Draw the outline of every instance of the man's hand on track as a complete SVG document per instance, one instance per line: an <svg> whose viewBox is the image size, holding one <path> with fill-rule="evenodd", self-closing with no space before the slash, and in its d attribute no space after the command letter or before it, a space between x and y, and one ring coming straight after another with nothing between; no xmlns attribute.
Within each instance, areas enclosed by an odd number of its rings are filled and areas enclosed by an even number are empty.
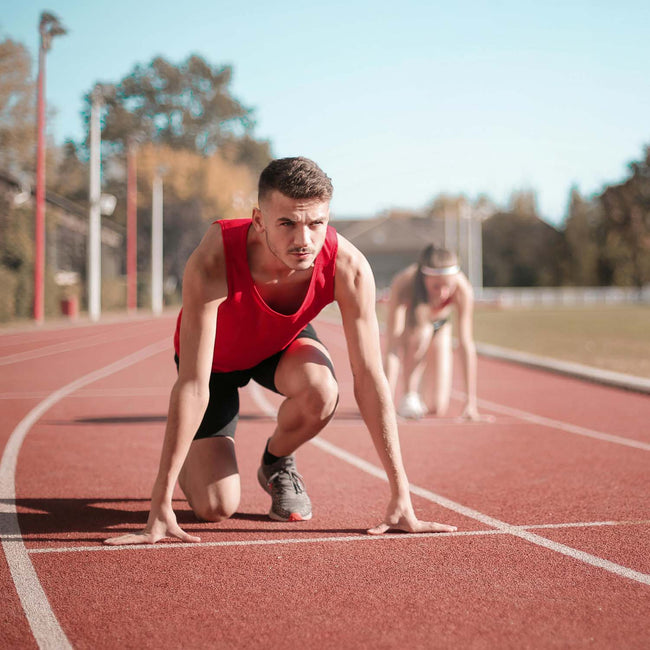
<svg viewBox="0 0 650 650"><path fill-rule="evenodd" d="M388 509L387 514L383 522L367 530L367 533L371 535L380 535L385 533L390 530L398 530L409 533L450 532L455 532L457 527L435 522L421 521L416 517L410 504L402 507L396 506L392 501Z"/></svg>
<svg viewBox="0 0 650 650"><path fill-rule="evenodd" d="M127 534L107 539L103 543L114 546L121 545L153 544L167 537L173 537L183 542L196 543L201 541L200 537L189 534L182 530L177 523L173 511L165 517L161 516L156 517L151 514L146 528L140 533Z"/></svg>

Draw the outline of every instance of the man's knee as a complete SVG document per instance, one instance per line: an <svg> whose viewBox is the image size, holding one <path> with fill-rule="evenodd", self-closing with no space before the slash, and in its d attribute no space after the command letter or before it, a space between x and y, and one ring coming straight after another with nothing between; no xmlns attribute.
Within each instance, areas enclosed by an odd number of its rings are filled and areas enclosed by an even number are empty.
<svg viewBox="0 0 650 650"><path fill-rule="evenodd" d="M330 371L321 373L317 379L307 384L303 391L302 397L305 407L305 412L306 416L318 423L327 422L332 418L338 404L339 396L338 383Z"/></svg>
<svg viewBox="0 0 650 650"><path fill-rule="evenodd" d="M236 512L239 505L239 499L235 496L215 498L211 498L206 496L206 498L193 501L190 505L196 517L202 521L213 522L219 522L228 519Z"/></svg>

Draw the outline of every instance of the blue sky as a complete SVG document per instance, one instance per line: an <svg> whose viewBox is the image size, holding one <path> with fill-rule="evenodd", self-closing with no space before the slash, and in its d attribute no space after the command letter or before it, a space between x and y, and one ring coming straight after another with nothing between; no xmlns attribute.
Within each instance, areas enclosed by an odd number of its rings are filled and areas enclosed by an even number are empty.
<svg viewBox="0 0 650 650"><path fill-rule="evenodd" d="M645 0L574 0L535 2L507 0L443 2L435 1L332 0L326 3L252 0L240 3L219 1L81 0L0 0L0 37L10 37L27 45L37 62L39 12L47 9L57 15L70 33L55 40L47 60L47 99L57 111L51 130L56 141L83 138L82 97L98 81L115 82L159 54L176 63L197 52L213 64L234 65L233 95L256 112L256 136L271 140L274 156L305 155L315 159L335 181L334 212L337 216L369 216L391 207L420 208L441 192L463 193L473 198L482 192L503 205L515 189L535 189L541 215L553 224L563 221L570 187L575 183L586 196L625 176L628 162L640 159L650 142L650 3Z"/></svg>

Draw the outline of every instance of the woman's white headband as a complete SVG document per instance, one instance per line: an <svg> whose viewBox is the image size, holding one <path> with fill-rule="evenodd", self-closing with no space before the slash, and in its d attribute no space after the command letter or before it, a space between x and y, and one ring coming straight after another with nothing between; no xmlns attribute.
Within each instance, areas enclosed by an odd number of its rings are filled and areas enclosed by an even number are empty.
<svg viewBox="0 0 650 650"><path fill-rule="evenodd" d="M446 267L436 268L425 266L424 265L419 268L423 274L429 276L444 276L456 274L460 271L460 267L458 265L454 265Z"/></svg>

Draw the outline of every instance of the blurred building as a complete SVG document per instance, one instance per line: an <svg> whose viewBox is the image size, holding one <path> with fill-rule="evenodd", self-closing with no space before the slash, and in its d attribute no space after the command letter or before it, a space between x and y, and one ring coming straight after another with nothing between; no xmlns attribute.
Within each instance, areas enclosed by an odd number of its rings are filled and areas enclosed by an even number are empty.
<svg viewBox="0 0 650 650"><path fill-rule="evenodd" d="M378 290L387 288L395 274L416 261L423 248L429 243L444 244L444 224L440 220L404 212L393 212L388 215L367 219L335 219L330 223L341 235L347 239L365 255L373 269Z"/></svg>
<svg viewBox="0 0 650 650"><path fill-rule="evenodd" d="M50 191L46 191L46 221L47 225L46 250L47 265L56 273L61 272L74 272L81 278L85 277L86 263L86 250L88 234L88 205L80 205ZM106 277L115 277L123 274L125 247L125 229L118 224L103 217L101 232L102 252L102 275ZM20 179L6 171L0 170L0 191L11 195L15 205L33 205L34 193L32 180Z"/></svg>

